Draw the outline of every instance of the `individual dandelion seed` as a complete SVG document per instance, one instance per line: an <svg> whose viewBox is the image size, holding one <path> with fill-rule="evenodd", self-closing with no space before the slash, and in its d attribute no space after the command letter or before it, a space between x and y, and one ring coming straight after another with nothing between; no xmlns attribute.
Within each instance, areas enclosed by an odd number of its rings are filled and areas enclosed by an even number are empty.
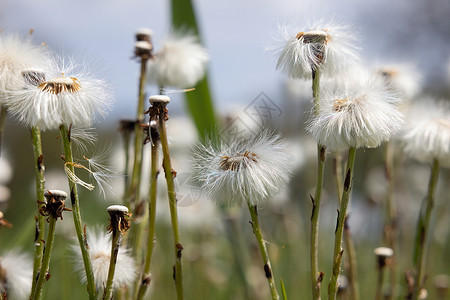
<svg viewBox="0 0 450 300"><path fill-rule="evenodd" d="M307 30L294 32L291 28L283 27L280 31L283 38L283 46L277 51L278 57L276 68L291 78L300 78L307 79L311 78L313 72L319 69L326 75L332 75L341 73L351 64L358 60L357 52L357 48L354 44L356 40L355 35L348 27L335 24L316 24Z"/></svg>
<svg viewBox="0 0 450 300"><path fill-rule="evenodd" d="M27 299L31 288L33 269L33 264L29 257L26 254L20 253L16 250L10 250L10 251L0 256L0 295L6 294L8 299Z"/></svg>
<svg viewBox="0 0 450 300"><path fill-rule="evenodd" d="M173 32L163 41L161 49L154 55L153 59L148 61L148 79L150 83L155 83L161 87L173 87L186 88L194 86L198 81L202 79L205 73L206 64L209 60L209 55L207 51L199 42L197 36L180 32Z"/></svg>
<svg viewBox="0 0 450 300"><path fill-rule="evenodd" d="M30 37L24 38L21 37L17 34L10 34L0 33L0 92L4 93L8 91L21 89L23 84L22 77L22 71L29 68L39 68L45 65L46 59L48 53L44 46L34 45ZM0 102L8 100L2 97L1 96Z"/></svg>
<svg viewBox="0 0 450 300"><path fill-rule="evenodd" d="M99 230L88 231L87 236L87 243L89 246L89 253L97 289L103 288L107 280L109 265L111 254L111 236ZM121 246L118 253L114 278L113 285L115 289L131 284L135 279L137 275L136 265L134 260L131 255L130 250L122 246ZM82 281L86 283L86 276L84 270L82 257L78 245L73 245L73 251L76 255L75 259L76 268L82 277Z"/></svg>
<svg viewBox="0 0 450 300"><path fill-rule="evenodd" d="M423 99L425 100L413 104L407 114L406 122L400 134L405 152L410 156L420 161L427 162L431 162L437 158L442 166L450 166L450 107L445 101L438 101L431 99Z"/></svg>
<svg viewBox="0 0 450 300"><path fill-rule="evenodd" d="M217 144L211 143L197 146L194 151L193 158L195 177L200 183L203 190L214 199L223 204L240 205L249 201L254 205L261 203L275 195L288 181L291 173L290 162L290 157L287 152L286 143L277 135L265 130L246 139L239 139L232 136L229 141L221 141Z"/></svg>
<svg viewBox="0 0 450 300"><path fill-rule="evenodd" d="M360 77L347 82L331 90L323 90L319 104L320 108L318 114L311 117L308 122L307 131L316 139L318 143L325 146L332 151L340 151L352 148L366 147L370 148L377 147L383 142L389 140L392 135L399 131L403 123L403 114L398 110L399 99L396 94L391 91L381 82L379 78L369 74L360 74Z"/></svg>
<svg viewBox="0 0 450 300"><path fill-rule="evenodd" d="M47 59L47 66L40 75L35 69L25 70L22 77L23 86L20 90L9 91L7 104L10 112L18 118L20 122L31 127L38 127L42 130L55 129L62 125L80 127L89 127L94 121L97 115L105 115L111 103L112 95L109 87L104 81L92 78L83 66L75 64L72 59L64 59L60 57L52 57Z"/></svg>

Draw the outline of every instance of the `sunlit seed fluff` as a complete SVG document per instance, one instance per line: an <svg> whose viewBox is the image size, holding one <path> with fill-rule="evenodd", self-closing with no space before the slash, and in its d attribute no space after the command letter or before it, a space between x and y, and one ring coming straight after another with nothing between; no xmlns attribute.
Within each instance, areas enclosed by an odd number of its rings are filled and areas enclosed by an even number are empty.
<svg viewBox="0 0 450 300"><path fill-rule="evenodd" d="M5 92L11 90L16 90L22 88L22 70L30 68L36 68L40 67L44 64L47 53L44 47L33 44L31 38L22 38L16 34L4 34L0 34L0 92ZM1 97L0 102L8 100Z"/></svg>
<svg viewBox="0 0 450 300"><path fill-rule="evenodd" d="M343 72L351 64L358 60L357 51L355 34L348 27L334 24L317 24L307 29L294 30L286 27L282 28L283 45L278 51L278 58L276 68L291 78L299 78L310 79L312 75L312 70L320 69L324 74L329 76Z"/></svg>
<svg viewBox="0 0 450 300"><path fill-rule="evenodd" d="M386 65L382 66L377 69L378 74L383 78L390 88L399 93L399 96L404 100L410 100L420 92L421 88L421 77L419 72L413 65L404 63L402 64L396 64Z"/></svg>
<svg viewBox="0 0 450 300"><path fill-rule="evenodd" d="M68 126L72 124L75 127L89 127L95 120L98 115L105 115L109 108L112 98L112 94L110 88L104 81L92 78L83 66L75 64L72 59L66 60L62 58L53 58L48 60L48 66L41 77L46 80L41 82L24 78L23 83L23 89L9 93L9 97L8 106L11 113L17 116L20 121L27 126L39 126L42 130L58 128L62 124Z"/></svg>
<svg viewBox="0 0 450 300"><path fill-rule="evenodd" d="M173 33L164 41L161 48L148 63L148 78L151 83L155 83L161 87L168 87L168 86L184 88L193 87L198 81L202 79L205 73L206 64L209 60L209 55L206 49L198 42L198 37L194 35L185 34L179 33Z"/></svg>
<svg viewBox="0 0 450 300"><path fill-rule="evenodd" d="M285 142L277 135L265 131L244 139L232 138L228 141L221 141L217 146L212 143L196 146L193 159L196 179L201 183L202 190L213 199L220 203L232 205L240 205L249 201L253 204L258 204L275 195L286 183L289 179L291 174L290 161Z"/></svg>
<svg viewBox="0 0 450 300"><path fill-rule="evenodd" d="M351 147L366 147L371 148L379 146L382 142L386 141L401 128L403 121L403 116L398 107L399 100L393 92L387 88L385 84L377 77L370 75L365 75L362 73L359 78L352 78L352 80L330 90L322 90L319 105L320 109L317 115L312 116L308 123L307 130L319 143L326 146L328 150L335 151L345 150Z"/></svg>
<svg viewBox="0 0 450 300"><path fill-rule="evenodd" d="M96 286L98 289L102 289L106 283L108 274L111 250L111 235L97 230L98 231L88 231L88 237L89 253L92 265ZM118 253L113 284L114 289L130 284L135 280L137 273L134 259L133 259L129 250L121 246ZM73 250L76 254L76 267L82 277L83 282L86 282L86 278L82 256L78 245L74 245Z"/></svg>
<svg viewBox="0 0 450 300"><path fill-rule="evenodd" d="M6 292L9 299L27 299L31 290L31 286L33 270L33 263L27 255L12 250L4 254L0 255L0 294Z"/></svg>
<svg viewBox="0 0 450 300"><path fill-rule="evenodd" d="M390 248L386 247L379 247L374 249L374 253L376 256L383 257L392 257L394 255L394 251Z"/></svg>
<svg viewBox="0 0 450 300"><path fill-rule="evenodd" d="M446 166L450 166L450 107L447 101L438 102L430 98L420 102L414 103L407 114L406 122L401 133L401 138L403 142L405 151L408 155L425 162L432 162L433 159L439 159L440 163Z"/></svg>

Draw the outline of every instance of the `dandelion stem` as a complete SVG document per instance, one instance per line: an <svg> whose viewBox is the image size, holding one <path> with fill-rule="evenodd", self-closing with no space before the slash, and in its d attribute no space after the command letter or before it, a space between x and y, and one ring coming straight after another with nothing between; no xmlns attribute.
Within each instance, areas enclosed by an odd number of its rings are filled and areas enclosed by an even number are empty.
<svg viewBox="0 0 450 300"><path fill-rule="evenodd" d="M257 206L252 204L248 199L247 203L251 217L251 224L254 234L256 238L261 252L264 265L265 276L268 281L271 293L272 299L275 300L279 299L279 296L276 287L272 269L269 257L262 234L260 228L258 218Z"/></svg>
<svg viewBox="0 0 450 300"><path fill-rule="evenodd" d="M72 205L74 224L75 228L83 259L86 274L89 297L90 300L96 299L96 289L90 255L87 249L87 246L84 239L82 226L80 210L78 193L76 184L69 179L70 196ZM70 171L74 173L73 159L70 135L70 131L68 131L65 125L61 125L60 130L64 151L65 162L67 163L67 167Z"/></svg>
<svg viewBox="0 0 450 300"><path fill-rule="evenodd" d="M382 289L384 274L384 268L378 268L378 276L376 289L375 300L381 300L382 298Z"/></svg>
<svg viewBox="0 0 450 300"><path fill-rule="evenodd" d="M124 153L125 164L124 171L124 193L126 196L129 195L129 170L130 150L129 148L130 144L130 132L125 130L123 134L122 135L123 139Z"/></svg>
<svg viewBox="0 0 450 300"><path fill-rule="evenodd" d="M354 169L354 164L356 152L356 148L352 146L349 150L346 173L342 195L341 200L340 210L338 212L338 217L335 234L335 240L333 258L333 265L331 277L328 288L328 293L329 299L336 299L337 287L337 280L340 272L341 266L341 261L343 252L342 245L344 227L346 215L352 188L353 175Z"/></svg>
<svg viewBox="0 0 450 300"><path fill-rule="evenodd" d="M387 183L386 203L385 226L385 237L388 247L394 250L394 256L397 252L397 240L396 223L397 213L395 203L393 196L395 184L394 179L394 147L391 142L386 143L385 158L385 172ZM396 270L395 265L397 265L393 262L389 265L390 275L390 299L394 299L396 292ZM395 261L395 256L390 259Z"/></svg>
<svg viewBox="0 0 450 300"><path fill-rule="evenodd" d="M150 274L151 259L154 247L155 228L156 212L157 186L157 179L159 172L158 168L159 164L159 141L154 141L151 146L151 163L150 188L149 211L149 222L148 226L147 249L146 258L140 286L138 294L137 299L143 299L151 281Z"/></svg>
<svg viewBox="0 0 450 300"><path fill-rule="evenodd" d="M350 229L348 225L348 217L346 217L344 223L344 244L347 254L349 264L348 271L348 276L351 295L350 299L357 300L361 299L360 298L359 286L358 277L357 267L356 252L355 247L352 235Z"/></svg>
<svg viewBox="0 0 450 300"><path fill-rule="evenodd" d="M49 223L47 240L46 240L44 253L43 256L41 269L39 275L36 286L33 299L37 300L41 299L42 295L43 287L44 280L46 280L49 267L50 259L52 250L55 233L56 219L51 215L49 215Z"/></svg>
<svg viewBox="0 0 450 300"><path fill-rule="evenodd" d="M120 245L121 234L120 230L116 229L112 229L112 241L111 248L110 261L107 280L106 282L106 286L104 291L103 298L104 300L108 300L111 299L113 290L113 282L115 271L116 263Z"/></svg>
<svg viewBox="0 0 450 300"><path fill-rule="evenodd" d="M45 227L45 218L39 212L41 206L44 202L44 194L45 182L44 173L45 169L44 165L42 149L41 138L41 133L39 127L32 127L31 130L33 149L34 154L36 186L36 192L37 216L36 223L35 246L34 262L33 273L33 277L31 295L34 295L35 290L36 286L37 278L41 270L41 266L42 258L44 250L44 243L41 241L44 239Z"/></svg>
<svg viewBox="0 0 450 300"><path fill-rule="evenodd" d="M434 197L438 180L439 174L439 161L436 159L434 159L432 165L430 178L429 182L427 195L423 203L427 205L424 212L423 210L423 206L420 212L417 228L415 243L414 262L417 273L415 284L413 299L419 299L420 291L424 284L424 272L426 260L426 250L427 252L426 242L429 232L430 223L432 210L434 205Z"/></svg>
<svg viewBox="0 0 450 300"><path fill-rule="evenodd" d="M321 298L320 291L320 279L322 277L319 271L318 254L319 230L319 218L321 199L325 161L326 154L324 145L317 144L317 169L315 193L313 201L313 208L311 218L311 241L310 250L311 278L313 299L317 300ZM316 116L319 112L320 84L320 71L318 69L312 71L312 85L314 104L314 109Z"/></svg>
<svg viewBox="0 0 450 300"><path fill-rule="evenodd" d="M5 106L4 105L0 105L0 156L1 158L2 149L2 145L3 135L5 127L7 112L7 110Z"/></svg>
<svg viewBox="0 0 450 300"><path fill-rule="evenodd" d="M141 62L140 73L139 90L139 94L137 116L137 121L135 127L134 155L134 160L133 169L129 192L127 199L127 206L134 205L135 201L139 201L139 196L141 179L142 165L143 139L143 133L142 129L140 125L144 119L144 91L146 76L146 64L148 59L142 57Z"/></svg>
<svg viewBox="0 0 450 300"><path fill-rule="evenodd" d="M159 127L163 156L163 164L168 192L171 221L174 238L175 263L174 272L175 272L174 276L177 294L177 299L179 300L183 299L183 293L182 260L181 262L183 248L180 242L177 211L177 203L174 182L174 175L171 164L169 148L165 124L165 117L164 108L160 108L159 118Z"/></svg>

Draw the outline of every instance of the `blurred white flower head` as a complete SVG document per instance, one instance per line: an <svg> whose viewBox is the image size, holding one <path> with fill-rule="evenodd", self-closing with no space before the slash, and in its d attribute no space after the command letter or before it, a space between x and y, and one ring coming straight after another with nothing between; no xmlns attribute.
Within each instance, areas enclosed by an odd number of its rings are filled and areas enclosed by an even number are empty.
<svg viewBox="0 0 450 300"><path fill-rule="evenodd" d="M107 281L111 251L111 236L99 230L94 231L88 231L87 240L89 247L89 253L92 265L96 286L99 289L103 288ZM135 280L137 273L134 259L132 258L129 250L122 246L121 246L118 253L113 284L115 289L125 285L129 285ZM73 251L76 255L76 267L82 277L83 282L86 282L86 278L83 260L78 244L72 246Z"/></svg>
<svg viewBox="0 0 450 300"><path fill-rule="evenodd" d="M450 165L450 106L445 102L440 102L430 99L415 103L407 114L406 122L401 134L405 152L420 161L431 162L435 159L439 159L440 163L446 166Z"/></svg>
<svg viewBox="0 0 450 300"><path fill-rule="evenodd" d="M193 87L198 81L202 79L205 73L206 64L209 60L209 55L207 51L200 43L197 36L184 33L176 32L167 37L162 43L162 47L147 64L148 70L148 79L151 83L155 83L160 87L173 87L186 88Z"/></svg>
<svg viewBox="0 0 450 300"><path fill-rule="evenodd" d="M386 65L382 66L377 69L378 72L388 85L391 88L398 93L403 100L409 100L418 94L421 90L421 78L420 74L416 68L411 64L402 63L404 64L394 64Z"/></svg>
<svg viewBox="0 0 450 300"><path fill-rule="evenodd" d="M221 141L215 144L200 145L196 147L193 157L194 169L196 178L201 184L202 190L211 198L220 203L232 205L240 205L248 201L254 205L261 203L267 199L273 197L279 190L283 188L290 178L291 174L291 159L287 152L287 147L284 141L278 136L266 130L246 138L231 137L229 141Z"/></svg>
<svg viewBox="0 0 450 300"><path fill-rule="evenodd" d="M403 116L398 107L399 100L393 92L387 88L385 84L378 78L372 75L363 73L357 78L353 77L349 80L341 85L331 89L322 89L318 115L312 116L308 123L308 131L316 140L319 143L326 146L330 151L340 151L345 150L351 147L366 147L370 148L377 147L384 141L386 141L401 128L403 121Z"/></svg>
<svg viewBox="0 0 450 300"><path fill-rule="evenodd" d="M7 292L8 299L27 299L31 290L32 277L33 271L33 264L29 257L25 254L20 253L12 250L0 256L0 294Z"/></svg>
<svg viewBox="0 0 450 300"><path fill-rule="evenodd" d="M41 67L45 61L47 52L45 47L41 45L39 46L33 44L30 36L23 38L16 34L4 34L0 34L0 91L3 92L22 88L22 76L21 72L26 69ZM0 102L6 100L0 98Z"/></svg>
<svg viewBox="0 0 450 300"><path fill-rule="evenodd" d="M281 34L284 40L284 45L278 50L278 58L276 68L291 78L297 78L310 79L312 76L312 71L321 70L326 75L332 75L343 72L350 65L358 60L355 33L349 28L345 26L334 24L317 24L303 31L297 31L283 26Z"/></svg>
<svg viewBox="0 0 450 300"><path fill-rule="evenodd" d="M39 126L41 130L56 129L62 124L78 127L88 127L94 122L96 115L105 115L111 103L112 95L110 88L104 81L91 78L84 66L75 64L73 60L58 57L47 60L48 66L44 69L30 69L23 72L24 76L22 80L23 88L9 93L8 110L27 126Z"/></svg>

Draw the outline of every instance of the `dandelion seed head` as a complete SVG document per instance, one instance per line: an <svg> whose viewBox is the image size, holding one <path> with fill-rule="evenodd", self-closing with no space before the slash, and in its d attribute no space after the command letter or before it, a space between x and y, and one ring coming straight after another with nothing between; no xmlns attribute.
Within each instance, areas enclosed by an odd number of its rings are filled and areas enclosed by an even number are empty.
<svg viewBox="0 0 450 300"><path fill-rule="evenodd" d="M379 74L384 80L388 86L398 93L403 100L409 100L416 96L420 92L421 88L421 76L417 69L411 64L405 63L400 64L391 64L380 66L377 70Z"/></svg>
<svg viewBox="0 0 450 300"><path fill-rule="evenodd" d="M308 123L307 130L321 145L325 145L330 151L340 151L345 150L351 147L366 147L370 148L377 147L384 141L389 140L392 135L399 131L403 123L403 116L398 108L399 100L395 93L389 90L377 77L367 74L360 74L360 78L354 78L340 86L330 89L323 88L321 98L319 102L319 112L311 117Z"/></svg>
<svg viewBox="0 0 450 300"><path fill-rule="evenodd" d="M232 137L227 141L222 141L216 145L212 143L197 146L194 151L193 160L196 180L200 182L202 190L211 198L220 203L232 205L240 205L249 201L253 204L261 203L275 195L286 183L289 179L291 174L290 161L285 142L278 136L267 131L263 131L251 137L244 139Z"/></svg>
<svg viewBox="0 0 450 300"><path fill-rule="evenodd" d="M205 73L206 64L209 60L209 55L205 48L199 42L197 36L185 33L178 32L174 32L163 42L161 50L154 55L153 59L149 60L148 65L148 78L151 83L155 83L161 87L170 87L188 88L194 86L198 81L202 79Z"/></svg>
<svg viewBox="0 0 450 300"><path fill-rule="evenodd" d="M44 74L30 78L26 73L22 80L22 89L8 92L8 109L13 115L17 116L20 121L27 126L38 126L41 130L56 129L62 124L75 127L87 127L91 126L98 116L104 116L110 107L112 96L110 88L104 81L92 78L86 70L85 66L77 64L71 59L66 59L54 56L47 59L47 66L44 70ZM40 80L45 78L45 81L39 83Z"/></svg>
<svg viewBox="0 0 450 300"><path fill-rule="evenodd" d="M89 230L87 233L87 240L89 247L89 253L91 260L96 286L99 289L103 288L106 283L108 274L111 250L111 236L99 230ZM132 258L129 250L122 246L121 246L118 253L113 286L116 289L123 286L131 284L135 279L137 275L134 258ZM78 244L72 246L73 251L76 255L76 267L81 276L83 283L87 281L85 273L83 259Z"/></svg>
<svg viewBox="0 0 450 300"><path fill-rule="evenodd" d="M345 71L347 67L358 60L357 51L355 44L355 34L348 27L335 24L315 24L307 30L299 32L285 26L281 28L281 34L283 38L283 45L278 49L277 54L278 58L276 68L291 78L299 78L308 79L312 77L312 72L319 69L323 71L324 75L331 76Z"/></svg>
<svg viewBox="0 0 450 300"><path fill-rule="evenodd" d="M31 290L31 286L33 270L33 264L28 255L12 250L4 254L0 255L0 294L7 291L8 299L27 299Z"/></svg>
<svg viewBox="0 0 450 300"><path fill-rule="evenodd" d="M410 156L420 161L427 162L431 162L437 158L443 166L449 166L450 162L450 106L445 101L438 101L431 99L423 99L425 100L413 104L407 114L406 123L401 132L401 139L406 153Z"/></svg>

